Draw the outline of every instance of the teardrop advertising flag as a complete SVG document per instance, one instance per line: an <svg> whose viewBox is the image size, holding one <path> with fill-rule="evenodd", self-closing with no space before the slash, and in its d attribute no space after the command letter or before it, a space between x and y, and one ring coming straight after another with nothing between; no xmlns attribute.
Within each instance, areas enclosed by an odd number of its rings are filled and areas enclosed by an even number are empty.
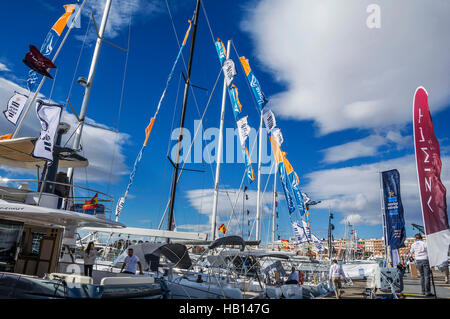
<svg viewBox="0 0 450 319"><path fill-rule="evenodd" d="M405 247L404 242L406 238L406 233L404 217L404 213L400 191L400 175L397 169L387 171L383 171L382 173L383 196L384 202L384 213L386 224L387 238L387 242L391 249L394 250Z"/></svg>
<svg viewBox="0 0 450 319"><path fill-rule="evenodd" d="M446 189L442 183L440 177L442 164L440 157L440 147L434 133L433 125L428 103L428 92L422 87L418 87L415 93L413 104L413 120L416 163L419 189L424 225L425 229L428 258L431 266L435 266L440 265L448 260L448 250L450 243L450 232L447 212L446 195Z"/></svg>

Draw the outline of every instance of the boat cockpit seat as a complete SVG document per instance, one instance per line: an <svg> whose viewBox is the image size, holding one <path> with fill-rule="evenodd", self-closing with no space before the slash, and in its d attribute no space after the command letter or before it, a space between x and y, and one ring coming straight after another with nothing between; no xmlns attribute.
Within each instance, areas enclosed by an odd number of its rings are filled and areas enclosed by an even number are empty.
<svg viewBox="0 0 450 319"><path fill-rule="evenodd" d="M67 283L89 284L93 284L93 280L91 277L74 274L56 273L52 273L47 276L51 280L63 280Z"/></svg>
<svg viewBox="0 0 450 319"><path fill-rule="evenodd" d="M155 279L153 277L149 276L136 276L134 277L128 276L126 277L105 277L101 279L100 285L104 286L111 285L127 285L146 284L151 284L155 283Z"/></svg>

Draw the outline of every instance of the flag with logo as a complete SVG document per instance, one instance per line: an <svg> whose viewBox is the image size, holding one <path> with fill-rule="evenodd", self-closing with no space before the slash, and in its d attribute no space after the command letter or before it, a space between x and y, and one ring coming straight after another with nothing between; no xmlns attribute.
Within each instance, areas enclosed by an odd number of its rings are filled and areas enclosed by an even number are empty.
<svg viewBox="0 0 450 319"><path fill-rule="evenodd" d="M306 234L306 232L303 226L299 225L299 223L297 222L291 222L291 226L292 226L296 241L297 245L298 244L306 242L309 242L308 237Z"/></svg>
<svg viewBox="0 0 450 319"><path fill-rule="evenodd" d="M277 141L280 146L281 146L284 141L281 131L279 128L276 128L272 130L271 135L276 138Z"/></svg>
<svg viewBox="0 0 450 319"><path fill-rule="evenodd" d="M289 241L287 240L281 239L282 244L284 248L288 249L289 247Z"/></svg>
<svg viewBox="0 0 450 319"><path fill-rule="evenodd" d="M226 54L226 49L222 41L221 41L218 37L216 42L215 40L215 44L216 50L217 51L221 66L222 65L226 59L227 53Z"/></svg>
<svg viewBox="0 0 450 319"><path fill-rule="evenodd" d="M275 129L276 125L276 119L274 113L270 110L269 110L265 112L264 111L263 118L265 125L266 128L269 133L273 131Z"/></svg>
<svg viewBox="0 0 450 319"><path fill-rule="evenodd" d="M27 96L17 92L14 93L14 94L9 100L7 104L6 109L3 113L7 120L13 124L16 125L17 121L19 118L21 114L26 103L28 97Z"/></svg>
<svg viewBox="0 0 450 319"><path fill-rule="evenodd" d="M229 58L225 60L222 66L222 69L225 77L226 85L228 88L230 86L232 81L233 81L235 75L237 75L237 73L234 61L231 59Z"/></svg>
<svg viewBox="0 0 450 319"><path fill-rule="evenodd" d="M274 154L275 158L277 164L283 191L284 192L288 209L290 216L295 210L292 192L290 185L288 181L286 170L284 163L282 152L280 146L275 138L272 135L270 138L272 150Z"/></svg>
<svg viewBox="0 0 450 319"><path fill-rule="evenodd" d="M255 76L249 64L249 60L243 56L239 58L242 65L251 88L257 103L261 111L267 103L268 101L261 89L259 82Z"/></svg>
<svg viewBox="0 0 450 319"><path fill-rule="evenodd" d="M400 175L397 169L381 172L382 178L384 209L384 214L386 223L387 239L387 243L392 250L405 247L404 242L406 238L406 233L403 208L400 191Z"/></svg>
<svg viewBox="0 0 450 319"><path fill-rule="evenodd" d="M51 60L42 55L40 51L35 47L35 46L31 45L29 47L30 49L23 60L24 63L30 68L36 72L51 79L53 79L53 77L48 73L47 69L50 68L56 68L56 67Z"/></svg>
<svg viewBox="0 0 450 319"><path fill-rule="evenodd" d="M32 157L44 159L51 162L53 161L53 155L54 141L57 131L60 120L62 109L62 105L47 103L39 99L36 104L36 109L37 115L40 121L41 127L41 131L40 136L35 143L34 148L32 153Z"/></svg>
<svg viewBox="0 0 450 319"><path fill-rule="evenodd" d="M295 197L298 209L302 217L304 215L306 210L301 193L301 192L299 188L299 179L292 166L288 160L285 152L282 152L284 165L286 169L287 176L287 180Z"/></svg>
<svg viewBox="0 0 450 319"><path fill-rule="evenodd" d="M231 84L231 87L228 88L228 91L232 106L235 119L237 120L238 117L242 110L242 106L239 99L238 93L238 89L235 84Z"/></svg>
<svg viewBox="0 0 450 319"><path fill-rule="evenodd" d="M440 154L440 148L439 143L435 135L432 120L428 103L428 92L422 87L418 87L415 93L413 105L413 124L417 172L420 198L423 218L426 236L427 249L430 266L436 266L440 265L448 260L448 251L450 243L450 231L447 212L446 195L446 189L440 178L442 165Z"/></svg>
<svg viewBox="0 0 450 319"><path fill-rule="evenodd" d="M76 15L76 11L78 11L80 7L75 4L64 4L65 13L57 20L48 33L42 45L40 50L34 47L33 51L39 52L39 56L36 52L31 52L31 56L25 56L24 63L31 68L27 81L27 86L30 91L34 90L34 86L38 79L36 73L52 78L46 70L42 70L43 66L35 68L33 67L39 60L43 60L44 57L50 56L60 37L64 29L68 22L73 23L73 20ZM75 27L79 26L80 18L78 17L74 24ZM35 62L33 56L39 57ZM31 45L30 47L30 53L31 51Z"/></svg>
<svg viewBox="0 0 450 319"><path fill-rule="evenodd" d="M85 203L82 207L83 211L84 210L94 209L98 207L98 194L96 193L92 199L88 201L85 201Z"/></svg>
<svg viewBox="0 0 450 319"><path fill-rule="evenodd" d="M318 252L320 253L324 252L325 249L323 244L321 240L316 236L313 234L311 234L312 240Z"/></svg>

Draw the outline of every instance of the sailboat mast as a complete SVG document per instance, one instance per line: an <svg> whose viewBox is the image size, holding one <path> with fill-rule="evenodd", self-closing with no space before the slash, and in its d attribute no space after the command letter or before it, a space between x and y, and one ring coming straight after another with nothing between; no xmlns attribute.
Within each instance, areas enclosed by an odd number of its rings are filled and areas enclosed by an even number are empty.
<svg viewBox="0 0 450 319"><path fill-rule="evenodd" d="M273 196L273 200L272 219L272 250L274 250L275 231L275 220L277 201L276 202L277 193L276 189L277 185L277 164L276 166L274 176Z"/></svg>
<svg viewBox="0 0 450 319"><path fill-rule="evenodd" d="M216 240L216 224L219 189L220 169L223 150L223 131L225 111L226 98L227 86L226 77L224 76L223 90L221 112L219 134L218 149L216 158L216 162L215 185L214 192L213 209L211 221L211 240ZM231 40L228 40L227 44L226 59L228 59L230 54L230 48Z"/></svg>
<svg viewBox="0 0 450 319"><path fill-rule="evenodd" d="M261 110L260 118L259 135L259 143L258 164L258 173L257 194L257 200L256 221L256 241L260 240L260 212L261 200L260 196L261 182L261 159L262 151L261 153L262 145L262 136L263 114L263 110Z"/></svg>
<svg viewBox="0 0 450 319"><path fill-rule="evenodd" d="M199 12L201 0L197 0L196 8L194 15L193 32L191 42L190 54L189 59L186 78L183 100L181 117L180 122L180 132L179 132L177 148L176 159L174 163L174 169L172 182L171 189L171 193L170 206L167 226L167 230L171 231L174 215L175 196L176 192L177 183L179 166L181 149L181 144L183 137L183 133L185 117L187 101L190 84L190 80L194 50L196 35Z"/></svg>
<svg viewBox="0 0 450 319"><path fill-rule="evenodd" d="M79 116L80 121L77 129L75 133L72 148L77 151L80 147L81 139L86 113L91 92L96 69L101 46L102 45L103 37L110 10L112 0L106 0L105 6L96 42L88 76L86 83L82 85L85 86L85 90ZM73 173L74 169L72 167L68 169L67 174L69 181L73 182Z"/></svg>

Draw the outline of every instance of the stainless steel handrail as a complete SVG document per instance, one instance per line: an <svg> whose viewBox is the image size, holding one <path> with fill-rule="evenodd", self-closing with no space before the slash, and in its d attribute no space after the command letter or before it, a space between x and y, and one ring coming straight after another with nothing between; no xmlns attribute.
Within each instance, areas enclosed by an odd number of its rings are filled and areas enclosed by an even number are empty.
<svg viewBox="0 0 450 319"><path fill-rule="evenodd" d="M45 181L52 184L67 186L85 190L91 192L95 192L110 199L98 199L99 202L110 203L109 205L105 205L105 216L108 211L109 213L109 219L112 220L113 211L114 197L112 196L97 190L73 184L59 182L53 181ZM21 191L17 188L18 192L14 192L12 188L8 187L12 191L0 188L0 198L4 200L4 196L8 194L13 195L22 195L33 192L29 190L23 190ZM8 182L34 182L38 183L42 181L36 179L13 179L3 178L3 181ZM65 197L68 199L72 200L73 203L84 198L90 198L88 197L81 196L77 197ZM40 193L39 198L40 203L41 192L35 191ZM59 197L64 199L62 196L58 196Z"/></svg>

